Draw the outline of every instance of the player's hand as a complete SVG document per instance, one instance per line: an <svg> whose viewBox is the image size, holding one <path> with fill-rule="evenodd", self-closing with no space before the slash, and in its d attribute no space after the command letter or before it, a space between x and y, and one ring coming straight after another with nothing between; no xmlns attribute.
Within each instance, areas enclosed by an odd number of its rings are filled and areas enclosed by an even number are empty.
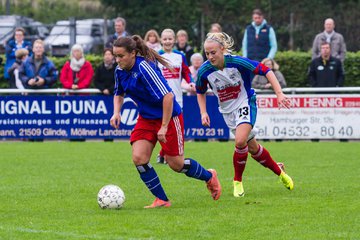
<svg viewBox="0 0 360 240"><path fill-rule="evenodd" d="M210 119L208 114L206 113L208 112L205 112L201 114L201 121L203 126L210 127Z"/></svg>
<svg viewBox="0 0 360 240"><path fill-rule="evenodd" d="M157 135L159 142L164 142L165 144L167 140L166 139L166 133L168 128L166 127L168 126L161 126L161 127L158 132Z"/></svg>
<svg viewBox="0 0 360 240"><path fill-rule="evenodd" d="M188 92L195 94L196 92L196 87L195 83L189 83L189 88Z"/></svg>
<svg viewBox="0 0 360 240"><path fill-rule="evenodd" d="M277 100L279 108L279 109L283 107L287 108L288 110L291 106L291 102L289 98L285 95L282 93L281 93L277 95Z"/></svg>
<svg viewBox="0 0 360 240"><path fill-rule="evenodd" d="M120 114L115 114L111 117L110 121L110 125L116 129L118 129L120 125L121 119L121 118Z"/></svg>

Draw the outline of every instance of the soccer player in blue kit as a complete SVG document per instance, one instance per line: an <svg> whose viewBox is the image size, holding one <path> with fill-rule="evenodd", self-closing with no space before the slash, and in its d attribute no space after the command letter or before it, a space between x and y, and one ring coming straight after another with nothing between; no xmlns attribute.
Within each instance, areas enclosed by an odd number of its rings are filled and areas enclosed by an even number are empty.
<svg viewBox="0 0 360 240"><path fill-rule="evenodd" d="M208 84L210 85L219 102L219 110L222 114L227 125L235 135L235 148L233 156L233 163L235 175L233 181L233 195L236 197L243 197L245 193L242 182L242 177L247 160L248 152L250 152L253 158L263 166L268 168L278 175L286 188L290 190L294 189L294 184L290 176L286 174L282 167L273 160L269 152L261 145L257 143L254 133L252 129L255 124L257 111L255 90L251 88L251 81L254 75L257 74L266 76L271 84L276 95L279 107L284 107L289 108L291 104L290 100L284 95L280 86L273 72L267 67L259 62L238 56L230 55L233 40L225 33L209 33L205 41L204 46L205 52L208 59L200 68L198 72L198 78L196 83L198 102L200 109L202 125L206 126L210 126L210 118L206 110L206 98L205 94L208 88Z"/></svg>
<svg viewBox="0 0 360 240"><path fill-rule="evenodd" d="M184 131L183 118L180 106L176 101L173 93L166 80L161 73L157 61L171 69L171 67L166 60L153 50L147 47L145 42L139 36L135 35L131 37L121 37L114 42L113 50L118 66L115 72L114 111L113 115L110 120L110 124L115 128L119 128L121 120L120 110L123 104L125 94L129 97L137 104L139 112L139 117L130 138L130 142L132 146L132 159L140 175L140 177L151 193L156 197L153 203L145 208L170 207L171 204L160 182L159 178L152 165L149 163L151 154L158 140L164 152L169 166L174 172L184 173L189 177L205 181L213 199L218 200L221 194L221 186L218 180L216 171L213 169L206 170L199 163L193 159L189 158L184 159Z"/></svg>

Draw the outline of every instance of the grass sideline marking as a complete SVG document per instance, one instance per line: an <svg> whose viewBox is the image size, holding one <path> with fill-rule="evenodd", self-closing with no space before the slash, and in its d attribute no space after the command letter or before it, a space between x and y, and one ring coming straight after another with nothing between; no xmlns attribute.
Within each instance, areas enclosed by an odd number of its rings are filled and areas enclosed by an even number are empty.
<svg viewBox="0 0 360 240"><path fill-rule="evenodd" d="M152 239L154 238L128 238L109 236L100 236L95 234L91 235L83 235L70 232L63 232L47 230L40 230L27 228L19 227L13 227L15 228L0 226L0 229L6 231L10 232L14 232L14 231L27 233L44 234L42 233L49 234L53 234L58 235L64 237L68 237L84 239L112 239L117 240L128 239L133 240Z"/></svg>

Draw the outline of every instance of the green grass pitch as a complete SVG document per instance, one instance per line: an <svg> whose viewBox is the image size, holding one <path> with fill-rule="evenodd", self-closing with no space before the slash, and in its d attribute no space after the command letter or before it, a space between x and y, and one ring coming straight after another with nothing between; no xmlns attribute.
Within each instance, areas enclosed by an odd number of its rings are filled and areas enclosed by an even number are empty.
<svg viewBox="0 0 360 240"><path fill-rule="evenodd" d="M244 175L245 197L240 199L232 197L232 181L233 173L232 162L233 142L186 142L185 155L199 161L205 168L216 168L223 187L223 193L219 201L213 201L204 183L171 171L167 165L159 165L154 162L157 151L153 153L152 162L172 203L172 207L167 209L143 209L143 206L150 204L154 199L141 181L131 159L131 148L128 142L0 142L0 239L157 239L360 239L360 142L262 142L277 161L284 162L288 174L294 178L295 188L292 192L285 188L274 174L249 157ZM125 192L126 200L123 210L101 210L97 204L97 192L103 186L110 183L119 185Z"/></svg>

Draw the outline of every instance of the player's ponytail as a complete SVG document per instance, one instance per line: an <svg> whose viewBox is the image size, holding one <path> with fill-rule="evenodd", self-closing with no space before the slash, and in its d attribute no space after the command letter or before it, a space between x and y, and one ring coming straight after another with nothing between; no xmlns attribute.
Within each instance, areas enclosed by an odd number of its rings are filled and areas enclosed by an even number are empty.
<svg viewBox="0 0 360 240"><path fill-rule="evenodd" d="M171 65L161 56L154 50L148 47L141 37L138 35L134 35L131 37L121 37L117 39L114 43L113 47L122 47L126 49L126 51L130 53L130 52L134 51L139 55L144 57L147 61L158 62L159 62L166 67L170 69L172 69Z"/></svg>
<svg viewBox="0 0 360 240"><path fill-rule="evenodd" d="M223 46L226 52L227 53L231 53L233 49L232 48L234 44L234 42L233 38L229 36L229 35L224 32L220 32L222 33L208 33L205 42L208 41L212 41L216 42L222 46Z"/></svg>

